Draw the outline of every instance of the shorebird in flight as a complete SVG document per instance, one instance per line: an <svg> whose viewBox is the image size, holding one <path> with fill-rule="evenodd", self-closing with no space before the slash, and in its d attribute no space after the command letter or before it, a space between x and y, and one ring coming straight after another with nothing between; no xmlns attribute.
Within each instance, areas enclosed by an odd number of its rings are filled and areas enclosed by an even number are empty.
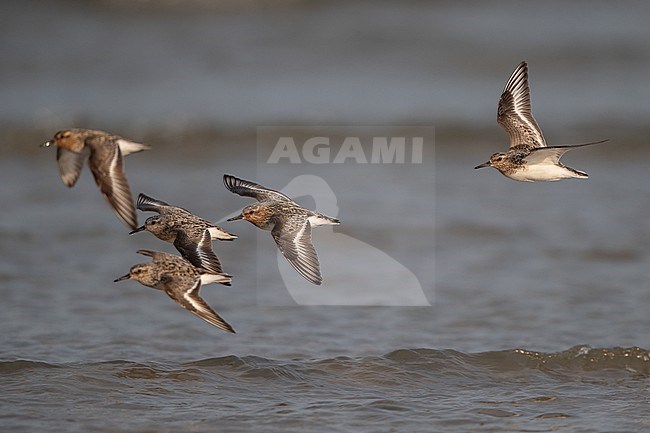
<svg viewBox="0 0 650 433"><path fill-rule="evenodd" d="M493 167L512 180L532 182L539 181L555 181L568 178L588 178L587 173L563 165L560 160L563 154L570 150L580 147L602 143L609 140L573 145L547 146L541 130L531 113L530 93L528 83L528 69L526 61L522 61L513 72L506 84L501 95L498 106L497 121L508 133L510 140L510 146L507 152L493 154L488 161L474 168Z"/></svg>
<svg viewBox="0 0 650 433"><path fill-rule="evenodd" d="M120 220L132 229L138 227L136 212L131 192L123 168L123 157L129 154L151 149L148 145L137 143L103 131L76 128L57 132L52 139L44 143L42 147L56 146L60 177L66 186L73 188L79 177L86 158L96 183L104 197Z"/></svg>
<svg viewBox="0 0 650 433"><path fill-rule="evenodd" d="M222 273L212 273L194 266L188 261L180 257L171 254L140 249L137 253L152 257L152 262L137 264L131 267L129 273L114 280L116 282L129 279L137 281L146 286L163 291L178 304L195 315L209 323L225 331L235 333L234 329L209 306L199 294L201 285L216 282L229 285L231 280L229 275ZM209 235L206 229L205 235L209 240Z"/></svg>
<svg viewBox="0 0 650 433"><path fill-rule="evenodd" d="M161 240L172 243L185 259L191 262L194 266L201 267L209 271L222 273L221 263L212 248L211 239L230 240L236 239L237 236L229 233L212 223L191 213L183 208L170 205L163 201L155 199L140 192L137 201L137 208L142 211L155 212L159 215L148 217L142 226L130 232L131 235L141 231L148 231ZM206 238L204 233L207 229L210 235Z"/></svg>
<svg viewBox="0 0 650 433"><path fill-rule="evenodd" d="M230 191L239 195L255 198L259 203L247 206L238 216L228 219L228 221L243 219L248 221L263 230L271 231L272 236L282 254L298 273L313 284L320 285L322 281L319 262L312 240L311 228L323 225L340 225L340 220L303 208L284 194L253 182L237 178L230 175L224 175L224 185Z"/></svg>

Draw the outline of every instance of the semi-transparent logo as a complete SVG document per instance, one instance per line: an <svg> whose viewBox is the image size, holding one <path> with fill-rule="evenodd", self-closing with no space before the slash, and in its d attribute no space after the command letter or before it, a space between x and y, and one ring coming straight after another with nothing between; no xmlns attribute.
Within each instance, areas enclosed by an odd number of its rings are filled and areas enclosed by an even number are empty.
<svg viewBox="0 0 650 433"><path fill-rule="evenodd" d="M257 282L258 302L263 305L430 306L433 298L433 254L434 128L429 126L270 126L257 128L257 164L254 182L283 193L303 207L340 220L340 225L325 225L312 228L312 240L319 259L323 281L321 285L312 284L296 272L276 246L270 232L257 229Z"/></svg>

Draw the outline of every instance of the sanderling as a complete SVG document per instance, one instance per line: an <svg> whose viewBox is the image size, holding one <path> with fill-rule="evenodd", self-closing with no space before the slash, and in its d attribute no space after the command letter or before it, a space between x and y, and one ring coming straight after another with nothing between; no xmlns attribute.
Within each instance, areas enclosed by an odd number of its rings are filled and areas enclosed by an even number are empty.
<svg viewBox="0 0 650 433"><path fill-rule="evenodd" d="M298 273L313 284L320 285L322 280L318 258L312 242L311 228L322 225L339 225L339 220L302 207L280 192L272 190L258 184L229 175L224 175L224 185L229 191L244 196L255 198L259 203L245 207L241 214L227 221L245 219L261 229L270 231L280 251Z"/></svg>
<svg viewBox="0 0 650 433"><path fill-rule="evenodd" d="M194 266L201 267L209 271L221 273L222 269L218 258L212 248L211 239L230 240L237 239L236 235L231 234L211 223L191 213L183 208L172 206L165 202L150 197L140 192L137 202L137 208L143 211L157 212L159 214L148 218L142 226L130 232L132 234L145 230L150 232L163 241L171 242L185 259L189 260ZM210 236L206 240L203 233L207 230Z"/></svg>
<svg viewBox="0 0 650 433"><path fill-rule="evenodd" d="M175 255L147 250L139 250L137 253L152 257L152 262L133 265L128 274L113 280L117 282L128 279L133 279L146 286L164 291L167 295L184 308L209 323L223 330L234 333L234 329L224 320L200 297L199 292L201 285L216 282L229 285L231 280L230 275L211 273L196 267L186 260Z"/></svg>
<svg viewBox="0 0 650 433"><path fill-rule="evenodd" d="M138 226L136 213L131 192L123 168L123 156L150 149L150 146L130 141L118 136L101 131L85 129L71 129L57 132L53 139L41 145L45 148L55 144L57 148L57 160L62 181L68 187L74 186L79 177L84 161L87 156L91 171L100 190L120 220L133 229Z"/></svg>
<svg viewBox="0 0 650 433"><path fill-rule="evenodd" d="M531 110L527 63L523 60L513 72L506 84L499 101L497 117L497 121L508 133L510 140L509 150L505 153L496 153L491 156L489 161L479 165L475 169L486 167L493 167L509 178L519 181L555 181L568 178L588 178L587 173L566 166L559 162L562 155L566 152L575 148L589 145L602 143L609 140L573 145L547 146L541 130L532 115Z"/></svg>

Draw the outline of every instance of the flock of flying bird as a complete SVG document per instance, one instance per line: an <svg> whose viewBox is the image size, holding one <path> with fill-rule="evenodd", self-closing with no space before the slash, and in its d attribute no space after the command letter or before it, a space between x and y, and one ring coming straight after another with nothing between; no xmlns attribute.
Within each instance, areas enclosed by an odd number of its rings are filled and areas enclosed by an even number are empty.
<svg viewBox="0 0 650 433"><path fill-rule="evenodd" d="M212 248L212 239L233 240L238 237L186 210L140 193L137 200L137 210L158 213L146 219L144 224L138 227L136 211L130 189L123 168L122 156L149 149L149 147L102 131L83 129L72 129L57 132L52 140L46 142L43 147L56 146L60 176L66 186L71 187L77 182L86 157L98 187L120 220L132 229L130 235L146 230L165 242L172 242L181 256L141 249L138 253L152 258L151 262L133 265L127 275L117 278L115 282L132 279L146 286L161 290L180 305L207 322L234 334L234 329L211 308L198 294L202 284L216 283L231 285L232 277L223 271L220 261ZM307 280L319 286L322 282L318 258L312 242L311 227L340 224L338 220L300 206L284 194L255 183L229 175L223 175L224 185L231 192L256 199L258 203L245 207L241 213L227 221L244 219L264 230L269 230L285 258Z"/></svg>
<svg viewBox="0 0 650 433"><path fill-rule="evenodd" d="M231 284L232 277L223 271L219 260L212 248L212 239L233 241L236 236L182 208L174 206L140 193L135 207L123 167L123 156L150 149L148 145L137 143L103 131L84 129L70 129L57 132L52 140L46 142L43 147L56 146L60 177L66 186L73 187L77 181L86 158L97 185L119 219L132 229L131 234L146 230L165 242L172 242L182 256L140 249L138 253L151 257L152 261L134 265L126 275L118 278L114 282L130 279L135 280L146 286L161 290L181 306L216 327L234 333L234 329L213 310L199 295L200 286L210 283ZM521 181L552 181L569 178L587 178L586 173L563 165L559 160L564 153L575 148L606 141L565 146L547 146L541 131L531 113L527 63L521 62L508 80L499 100L497 120L510 136L510 146L508 152L491 155L490 160L474 168L493 167L510 179ZM223 178L225 188L236 194L256 199L258 203L244 207L243 212L227 221L244 219L261 229L270 231L280 251L299 274L312 283L320 285L322 280L318 258L312 242L311 228L322 225L339 225L338 220L300 206L284 194L255 183L226 174ZM138 227L136 206L141 212L157 212Z"/></svg>

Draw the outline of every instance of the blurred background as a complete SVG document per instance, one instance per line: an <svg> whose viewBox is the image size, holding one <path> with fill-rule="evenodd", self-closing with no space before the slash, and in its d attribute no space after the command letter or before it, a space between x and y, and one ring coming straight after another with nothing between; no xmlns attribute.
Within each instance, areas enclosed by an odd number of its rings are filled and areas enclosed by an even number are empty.
<svg viewBox="0 0 650 433"><path fill-rule="evenodd" d="M230 173L282 188L297 174L319 174L334 191L343 224L334 230L383 251L417 277L432 308L390 309L389 320L374 323L375 312L332 307L323 311L331 347L320 340L312 350L339 353L349 351L374 352L408 346L440 346L472 351L524 345L558 351L577 344L650 346L647 309L648 301L648 142L650 106L650 4L639 1L460 2L392 1L24 1L3 4L0 32L0 150L2 169L2 258L0 280L7 295L5 320L18 332L30 307L38 310L38 329L93 333L87 314L97 321L96 338L110 338L120 351L130 332L151 332L138 327L139 313L123 330L113 317L128 319L133 296L159 301L153 307L210 336L212 332L164 298L132 284L113 286L111 281L141 259L133 252L140 248L174 250L145 233L130 238L101 198L86 168L76 188L68 191L59 180L53 151L37 147L61 128L80 127L103 129L154 146L151 151L127 157L125 165L132 189L184 207L214 221L250 203L222 189L221 174ZM269 125L332 125L374 125L382 133L404 124L435 127L435 150L427 147L422 165L361 168L354 164L274 168L259 161L257 127ZM225 350L294 353L307 347L295 332L310 340L314 327L293 328L299 317L279 321L274 310L260 314L259 293L285 292L277 270L261 267L249 247L257 235L260 255L274 258L275 247L268 235L245 223L227 226L242 238L237 243L214 245L228 271L237 276L239 292L206 291L246 337L229 339ZM611 142L566 154L563 161L590 174L592 179L531 185L509 181L493 170L474 171L473 167L507 146L507 136L495 122L498 97L513 68L523 59L529 62L533 111L550 144L575 143L609 138ZM374 263L357 261L350 251L331 246L315 231L315 242L324 261L336 257L359 266L354 276L330 266L323 269L326 282L353 291L360 275L372 275ZM354 320L368 316L367 326L357 327L354 344L341 336ZM293 314L314 318L312 309L298 309ZM274 342L265 349L266 334L275 328ZM101 333L112 326L114 339ZM31 350L45 350L36 341Z"/></svg>
<svg viewBox="0 0 650 433"><path fill-rule="evenodd" d="M250 0L74 1L27 1L4 4L0 44L3 57L0 85L3 150L28 143L8 134L17 130L37 131L48 137L52 131L68 125L91 125L143 139L161 134L181 134L201 128L213 131L249 129L258 125L284 123L433 124L443 133L477 134L485 143L504 142L504 134L495 124L496 101L507 78L521 59L529 61L534 111L550 141L597 138L605 131L608 138L647 132L650 58L648 18L650 6L641 1L626 1L615 6L606 1L541 2L365 1Z"/></svg>
<svg viewBox="0 0 650 433"><path fill-rule="evenodd" d="M215 425L232 432L474 431L643 431L648 425L650 228L650 151L650 1L556 1L60 0L3 2L0 17L0 351L0 429L11 431L214 431ZM87 168L72 190L59 180L54 150L38 147L60 130L73 127L102 129L152 146L152 150L126 157L124 166L132 189L185 208L215 222L251 203L223 189L222 175L228 173L278 189L292 184L301 205L336 214L342 225L313 231L325 283L317 288L298 277L277 252L270 235L245 222L222 223L239 240L213 243L225 270L234 276L233 287L202 287L201 296L238 331L229 335L187 313L163 294L132 282L111 282L145 259L134 252L139 249L175 250L146 232L131 236L102 199ZM565 154L563 163L590 174L590 179L529 184L511 181L492 169L472 170L509 143L496 121L497 101L511 72L521 60L528 60L533 111L549 144L611 141ZM312 131L335 138L363 130L370 136L410 135L417 127L435 131L419 164L266 164L274 140L260 141L260 126L299 137Z"/></svg>

